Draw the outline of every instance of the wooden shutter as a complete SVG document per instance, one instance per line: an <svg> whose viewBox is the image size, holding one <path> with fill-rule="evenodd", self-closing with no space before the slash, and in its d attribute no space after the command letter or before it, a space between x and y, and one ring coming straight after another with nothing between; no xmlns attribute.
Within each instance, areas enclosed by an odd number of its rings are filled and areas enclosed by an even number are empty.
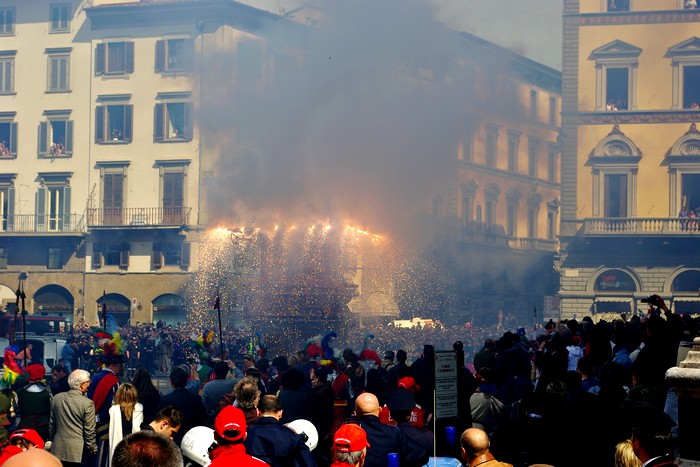
<svg viewBox="0 0 700 467"><path fill-rule="evenodd" d="M93 244L92 265L93 269L97 269L102 266L103 258L103 253L104 245L97 243Z"/></svg>
<svg viewBox="0 0 700 467"><path fill-rule="evenodd" d="M124 141L132 141L133 135L132 126L133 128L133 105L125 105L124 108Z"/></svg>
<svg viewBox="0 0 700 467"><path fill-rule="evenodd" d="M155 104L154 117L154 141L158 142L165 140L164 116L165 108L165 104L161 103Z"/></svg>
<svg viewBox="0 0 700 467"><path fill-rule="evenodd" d="M152 269L160 269L163 265L163 258L162 245L159 243L153 243L152 262Z"/></svg>
<svg viewBox="0 0 700 467"><path fill-rule="evenodd" d="M130 252L130 246L128 243L124 243L121 247L120 256L120 262L119 267L122 268L128 268L129 264Z"/></svg>
<svg viewBox="0 0 700 467"><path fill-rule="evenodd" d="M45 213L46 209L46 201L47 189L44 187L40 187L37 189L36 200L36 230L40 232L45 231L46 225Z"/></svg>
<svg viewBox="0 0 700 467"><path fill-rule="evenodd" d="M134 42L125 42L125 73L134 73Z"/></svg>
<svg viewBox="0 0 700 467"><path fill-rule="evenodd" d="M166 56L165 58L166 46L166 41L162 40L156 41L155 56L155 72L161 72L165 71L165 64Z"/></svg>
<svg viewBox="0 0 700 467"><path fill-rule="evenodd" d="M95 54L95 75L103 75L106 71L106 46L105 42L100 44L97 44Z"/></svg>
<svg viewBox="0 0 700 467"><path fill-rule="evenodd" d="M13 121L10 125L10 143L9 141L10 146L9 148L11 155L15 156L17 155L18 137L18 123Z"/></svg>
<svg viewBox="0 0 700 467"><path fill-rule="evenodd" d="M97 106L95 109L95 142L97 143L105 141L105 106Z"/></svg>
<svg viewBox="0 0 700 467"><path fill-rule="evenodd" d="M61 211L59 217L59 231L69 231L71 227L71 217L70 213L71 205L71 186L64 186L63 189Z"/></svg>
<svg viewBox="0 0 700 467"><path fill-rule="evenodd" d="M184 111L184 119L183 138L190 140L193 138L193 103L188 102L184 104L183 113Z"/></svg>
<svg viewBox="0 0 700 467"><path fill-rule="evenodd" d="M44 155L48 154L49 126L49 122L45 121L44 122L40 122L39 126L38 143L38 155Z"/></svg>
<svg viewBox="0 0 700 467"><path fill-rule="evenodd" d="M187 268L190 266L191 256L191 242L183 242L181 247L181 251L180 268Z"/></svg>
<svg viewBox="0 0 700 467"><path fill-rule="evenodd" d="M7 211L6 215L7 219L7 232L14 231L14 223L15 201L15 188L12 186L10 186L7 191L7 197L8 195L7 204Z"/></svg>
<svg viewBox="0 0 700 467"><path fill-rule="evenodd" d="M74 122L70 120L65 122L66 123L65 136L65 145L64 152L71 155L73 151L72 147L73 139L73 132Z"/></svg>

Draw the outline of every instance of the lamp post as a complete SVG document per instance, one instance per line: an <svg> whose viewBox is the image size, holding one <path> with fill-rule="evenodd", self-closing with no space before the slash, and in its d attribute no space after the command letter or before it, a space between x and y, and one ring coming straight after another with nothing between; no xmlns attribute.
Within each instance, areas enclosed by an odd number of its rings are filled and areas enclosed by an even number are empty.
<svg viewBox="0 0 700 467"><path fill-rule="evenodd" d="M18 287L16 291L16 303L14 323L14 328L12 337L12 341L14 344L17 319L17 315L21 310L22 320L23 342L23 366L26 366L26 350L27 346L26 337L26 315L27 313L25 303L26 295L24 289L24 282L27 277L27 272L21 272L18 278Z"/></svg>

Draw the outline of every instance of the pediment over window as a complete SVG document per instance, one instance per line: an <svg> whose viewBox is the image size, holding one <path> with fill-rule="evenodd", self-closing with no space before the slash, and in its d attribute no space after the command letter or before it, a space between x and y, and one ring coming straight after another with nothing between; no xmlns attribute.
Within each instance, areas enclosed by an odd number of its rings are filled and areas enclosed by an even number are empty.
<svg viewBox="0 0 700 467"><path fill-rule="evenodd" d="M666 152L666 157L680 156L685 158L695 156L700 156L700 134L695 123L692 123L688 131L676 141L672 147Z"/></svg>
<svg viewBox="0 0 700 467"><path fill-rule="evenodd" d="M671 58L693 56L700 56L700 38L696 37L693 37L689 39L680 43L669 48L665 55L665 58Z"/></svg>
<svg viewBox="0 0 700 467"><path fill-rule="evenodd" d="M500 188L497 184L493 183L486 188L485 192L485 196L488 198L495 198L499 196L501 192Z"/></svg>
<svg viewBox="0 0 700 467"><path fill-rule="evenodd" d="M621 132L617 123L610 133L598 143L588 156L591 160L599 163L604 162L618 162L637 163L641 157L642 153L632 140L628 138L625 134Z"/></svg>
<svg viewBox="0 0 700 467"><path fill-rule="evenodd" d="M621 40L615 40L592 51L588 59L590 60L613 59L624 59L622 58L632 59L636 58L641 54L642 49Z"/></svg>
<svg viewBox="0 0 700 467"><path fill-rule="evenodd" d="M473 179L471 179L467 182L462 184L462 191L465 193L472 193L472 194L476 192L479 186Z"/></svg>

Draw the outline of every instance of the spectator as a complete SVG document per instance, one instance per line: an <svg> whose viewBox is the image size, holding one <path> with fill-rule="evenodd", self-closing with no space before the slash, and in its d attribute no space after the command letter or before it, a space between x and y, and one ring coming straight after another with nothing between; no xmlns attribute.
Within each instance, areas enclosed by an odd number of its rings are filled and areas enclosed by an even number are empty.
<svg viewBox="0 0 700 467"><path fill-rule="evenodd" d="M216 417L214 425L214 435L217 446L210 454L211 462L210 467L226 467L230 466L243 467L260 467L269 466L266 463L247 454L243 443L247 436L245 416L241 410L233 406L229 405L222 410Z"/></svg>
<svg viewBox="0 0 700 467"><path fill-rule="evenodd" d="M127 377L132 377L136 370L140 365L141 355L141 351L137 336L133 336L130 343L126 348L125 355L127 362Z"/></svg>
<svg viewBox="0 0 700 467"><path fill-rule="evenodd" d="M16 354L16 360L21 367L30 365L32 362L32 356L31 352L33 349L33 344L29 343L25 348L25 349L21 351Z"/></svg>
<svg viewBox="0 0 700 467"><path fill-rule="evenodd" d="M43 381L46 372L43 364L36 363L27 366L25 369L27 376L28 384L17 391L18 405L18 409L21 419L17 428L31 428L37 431L44 441L49 440L49 427L52 395L49 389Z"/></svg>
<svg viewBox="0 0 700 467"><path fill-rule="evenodd" d="M173 434L173 441L179 446L183 436L191 428L195 426L203 425L205 421L205 410L200 396L193 394L185 388L187 381L187 375L181 367L176 367L171 371L170 380L173 392L161 398L159 409L171 405L175 406L182 414L183 418L180 430Z"/></svg>
<svg viewBox="0 0 700 467"><path fill-rule="evenodd" d="M214 371L215 379L207 383L202 390L202 399L207 415L207 426L212 426L216 415L215 409L223 396L232 391L238 381L234 379L227 379L229 372L229 366L227 362L219 361L214 365Z"/></svg>
<svg viewBox="0 0 700 467"><path fill-rule="evenodd" d="M259 406L260 418L247 429L247 437L244 444L247 453L268 463L273 467L315 467L316 463L302 437L279 422L282 416L282 410L278 398L273 395L266 395L261 398Z"/></svg>
<svg viewBox="0 0 700 467"><path fill-rule="evenodd" d="M258 418L259 414L257 407L260 398L260 393L257 382L254 378L249 377L245 377L235 385L233 392L224 396L215 409L217 414L224 408L230 405L234 405L239 408L244 412L246 419L246 423L249 425L255 422Z"/></svg>
<svg viewBox="0 0 700 467"><path fill-rule="evenodd" d="M52 413L50 429L52 444L51 450L54 455L59 458L65 467L79 466L89 462L91 456L97 453L97 449L95 429L95 409L93 401L88 398L84 397L90 383L90 377L88 371L79 369L72 372L68 377L68 382L71 389L67 392L58 394L52 401Z"/></svg>
<svg viewBox="0 0 700 467"><path fill-rule="evenodd" d="M404 434L410 444L415 444L429 454L434 452L434 440L433 433L422 426L418 427L413 424L413 417L416 406L414 398L411 392L400 387L388 395L387 400L387 404L391 417L398 427Z"/></svg>
<svg viewBox="0 0 700 467"><path fill-rule="evenodd" d="M345 467L349 466L356 467L363 467L366 456L367 450L370 445L367 440L366 433L362 428L355 424L348 423L340 427L334 435L332 453L333 462L331 467Z"/></svg>
<svg viewBox="0 0 700 467"><path fill-rule="evenodd" d="M52 395L54 396L59 393L63 392L67 392L70 388L68 384L66 369L64 365L59 364L52 366L51 373L52 377L51 378L50 386Z"/></svg>
<svg viewBox="0 0 700 467"><path fill-rule="evenodd" d="M615 467L642 467L642 463L639 459L634 453L634 449L630 440L626 440L621 442L616 446L615 459Z"/></svg>
<svg viewBox="0 0 700 467"><path fill-rule="evenodd" d="M53 455L41 449L30 449L14 456L13 456L3 465L6 467L62 467L61 461Z"/></svg>
<svg viewBox="0 0 700 467"><path fill-rule="evenodd" d="M292 367L281 376L281 388L278 393L278 397L283 410L283 416L280 422L287 423L299 419L309 419L307 398L309 396L303 390L305 379L304 375L301 370Z"/></svg>
<svg viewBox="0 0 700 467"><path fill-rule="evenodd" d="M44 441L34 429L18 429L10 436L8 444L4 447L0 456L0 465L3 465L11 457L30 449L44 449Z"/></svg>
<svg viewBox="0 0 700 467"><path fill-rule="evenodd" d="M145 431L139 431L128 436L119 442L115 448L111 464L115 467L181 467L184 465L182 455L180 450L171 439L156 433Z"/></svg>
<svg viewBox="0 0 700 467"><path fill-rule="evenodd" d="M645 467L666 466L676 466L673 460L675 441L671 436L671 429L675 425L669 416L656 406L645 402L636 402L630 407L631 433L631 442L634 453Z"/></svg>
<svg viewBox="0 0 700 467"><path fill-rule="evenodd" d="M163 435L172 438L174 433L179 431L182 421L182 413L174 406L168 406L158 411L155 415L153 420L148 424L141 425L142 430L155 432Z"/></svg>
<svg viewBox="0 0 700 467"><path fill-rule="evenodd" d="M460 439L461 450L461 454L466 466L473 467L478 465L492 467L514 467L510 464L498 462L490 452L490 444L488 436L483 430L476 428L470 428L464 431Z"/></svg>
<svg viewBox="0 0 700 467"><path fill-rule="evenodd" d="M153 383L149 372L144 368L138 368L135 373L132 383L136 388L138 396L138 401L143 407L143 422L146 424L150 423L157 412L161 397L160 393Z"/></svg>
<svg viewBox="0 0 700 467"><path fill-rule="evenodd" d="M66 343L63 348L61 352L61 356L65 370L66 374L70 374L70 373L74 368L74 360L77 354L78 347L73 337L67 339Z"/></svg>
<svg viewBox="0 0 700 467"><path fill-rule="evenodd" d="M106 466L108 462L108 458L110 450L108 445L109 431L109 409L110 409L119 384L119 380L118 376L122 374L123 370L123 355L119 354L110 354L102 356L106 366L99 372L92 377L88 390L87 395L94 403L96 412L95 416L96 432L98 447L98 466Z"/></svg>
<svg viewBox="0 0 700 467"><path fill-rule="evenodd" d="M139 431L143 422L143 406L139 403L136 389L131 383L124 383L118 389L115 395L113 404L109 411L109 436L110 460L113 454L115 446L127 435Z"/></svg>

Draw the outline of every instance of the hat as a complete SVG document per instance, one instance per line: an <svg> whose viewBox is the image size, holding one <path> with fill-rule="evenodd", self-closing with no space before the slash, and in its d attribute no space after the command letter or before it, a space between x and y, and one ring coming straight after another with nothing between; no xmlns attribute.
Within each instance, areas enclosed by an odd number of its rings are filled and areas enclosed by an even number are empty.
<svg viewBox="0 0 700 467"><path fill-rule="evenodd" d="M400 379L398 383L398 388L403 388L408 391L412 393L418 390L420 390L420 386L416 384L416 382L414 378L409 376L410 377L405 377Z"/></svg>
<svg viewBox="0 0 700 467"><path fill-rule="evenodd" d="M395 356L395 353L391 350L389 350L384 352L384 359L391 360L393 360Z"/></svg>
<svg viewBox="0 0 700 467"><path fill-rule="evenodd" d="M215 420L214 427L215 433L220 437L226 440L234 442L242 439L246 433L246 424L245 415L241 409L240 409L231 405L224 408L217 416Z"/></svg>
<svg viewBox="0 0 700 467"><path fill-rule="evenodd" d="M103 356L103 360L105 364L109 365L114 364L123 364L124 362L124 356L120 354L109 354L105 353Z"/></svg>
<svg viewBox="0 0 700 467"><path fill-rule="evenodd" d="M11 441L19 438L24 439L30 442L40 449L44 449L44 442L38 432L32 429L20 429L13 432L9 439Z"/></svg>
<svg viewBox="0 0 700 467"><path fill-rule="evenodd" d="M401 387L387 394L386 404L390 411L395 411L408 412L412 411L415 406L415 400L411 392Z"/></svg>
<svg viewBox="0 0 700 467"><path fill-rule="evenodd" d="M42 364L37 363L35 364L31 364L24 368L26 373L27 373L27 377L30 382L39 381L43 379L46 374L46 370Z"/></svg>
<svg viewBox="0 0 700 467"><path fill-rule="evenodd" d="M361 451L365 448L371 446L368 442L366 433L359 425L351 423L343 425L334 433L333 444L334 449L340 452L356 452Z"/></svg>

